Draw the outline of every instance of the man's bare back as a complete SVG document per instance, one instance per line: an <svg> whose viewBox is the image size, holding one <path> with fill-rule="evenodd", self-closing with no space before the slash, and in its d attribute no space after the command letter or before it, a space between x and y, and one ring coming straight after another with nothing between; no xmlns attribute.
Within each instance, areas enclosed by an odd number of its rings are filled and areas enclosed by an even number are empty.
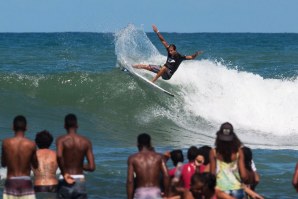
<svg viewBox="0 0 298 199"><path fill-rule="evenodd" d="M22 136L17 136L3 140L2 145L2 167L7 167L7 178L21 176L30 176L31 166L31 165L36 168L37 168L36 150L36 146L34 142Z"/></svg>
<svg viewBox="0 0 298 199"><path fill-rule="evenodd" d="M95 165L91 142L86 138L77 134L78 123L77 122L77 117L73 114L69 114L65 116L65 121L64 126L67 132L67 134L59 137L56 141L57 153L58 164L62 174L64 177L59 179L57 195L58 199L75 198L87 198L87 194L84 173L83 175L83 171L89 171L91 172L95 170ZM84 162L85 156L87 160L86 165Z"/></svg>
<svg viewBox="0 0 298 199"><path fill-rule="evenodd" d="M127 182L127 199L138 198L161 198L160 181L160 175L162 172L163 178L163 185L165 189L165 196L168 196L169 178L165 161L162 154L156 153L153 149L151 145L151 137L147 134L143 133L138 136L138 144L139 152L132 155L128 157ZM136 178L136 182L134 181L134 177ZM133 190L135 186L136 190Z"/></svg>
<svg viewBox="0 0 298 199"><path fill-rule="evenodd" d="M137 153L133 155L129 158L129 166L133 166L133 170L136 175L136 187L159 187L160 185L159 178L161 170L162 171L167 171L166 168L165 163L161 154L155 153L157 152L147 150L143 150L143 151Z"/></svg>
<svg viewBox="0 0 298 199"><path fill-rule="evenodd" d="M26 138L25 137L25 132L27 129L27 122L25 116L19 115L14 118L13 123L14 137L5 139L2 142L2 150L1 163L2 167L7 167L7 177L4 184L3 193L3 198L21 198L25 197L29 199L30 198L35 198L35 194L32 183L30 175L31 167L36 168L38 167L38 164L36 156L36 146L34 142Z"/></svg>
<svg viewBox="0 0 298 199"><path fill-rule="evenodd" d="M92 146L90 141L86 138L75 133L69 133L66 135L62 136L58 138L56 142L58 159L63 161L61 161L61 162L63 166L63 173L67 173L72 175L83 174L83 170L92 171L94 167L94 159L92 151ZM91 168L88 166L84 165L84 159L86 155L88 163L92 164Z"/></svg>

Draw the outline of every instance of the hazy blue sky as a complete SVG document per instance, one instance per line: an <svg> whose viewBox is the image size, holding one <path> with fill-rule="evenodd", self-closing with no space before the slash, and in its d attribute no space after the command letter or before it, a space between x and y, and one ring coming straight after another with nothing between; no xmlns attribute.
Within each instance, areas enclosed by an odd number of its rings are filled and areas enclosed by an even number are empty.
<svg viewBox="0 0 298 199"><path fill-rule="evenodd" d="M126 26L127 24L132 23L138 26L143 25L145 31L151 31L151 24L155 24L159 27L160 31L169 32L293 32L298 33L298 0L190 0L1 0L0 5L0 32L55 32L76 31L99 32L114 32Z"/></svg>

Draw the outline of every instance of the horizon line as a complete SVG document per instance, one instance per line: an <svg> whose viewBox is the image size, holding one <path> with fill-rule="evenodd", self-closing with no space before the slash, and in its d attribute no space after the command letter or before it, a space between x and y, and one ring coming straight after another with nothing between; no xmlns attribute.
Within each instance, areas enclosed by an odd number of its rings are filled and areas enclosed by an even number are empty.
<svg viewBox="0 0 298 199"><path fill-rule="evenodd" d="M172 32L160 31L161 33L172 34L298 34L298 32L206 32ZM1 32L0 30L0 34L30 34L35 33L39 34L50 33L48 34L54 33L52 34L59 33L85 33L102 34L114 34L117 32L105 32L87 31L39 31L35 32L27 31L21 32L23 31L17 32ZM147 33L155 33L152 31L148 32L144 32Z"/></svg>

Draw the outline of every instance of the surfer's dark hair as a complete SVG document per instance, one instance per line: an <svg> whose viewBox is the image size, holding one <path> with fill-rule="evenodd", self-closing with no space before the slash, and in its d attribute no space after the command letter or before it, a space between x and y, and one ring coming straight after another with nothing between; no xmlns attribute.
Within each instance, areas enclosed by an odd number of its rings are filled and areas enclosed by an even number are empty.
<svg viewBox="0 0 298 199"><path fill-rule="evenodd" d="M174 44L170 44L168 48L172 47L175 51L176 50L176 46Z"/></svg>
<svg viewBox="0 0 298 199"><path fill-rule="evenodd" d="M137 139L138 143L138 147L141 148L145 147L150 148L151 148L151 139L150 135L149 135L145 133L141 133L143 134L139 134Z"/></svg>
<svg viewBox="0 0 298 199"><path fill-rule="evenodd" d="M53 141L53 137L50 133L49 131L45 130L42 131L37 133L35 139L35 141L39 149L46 149L50 147Z"/></svg>

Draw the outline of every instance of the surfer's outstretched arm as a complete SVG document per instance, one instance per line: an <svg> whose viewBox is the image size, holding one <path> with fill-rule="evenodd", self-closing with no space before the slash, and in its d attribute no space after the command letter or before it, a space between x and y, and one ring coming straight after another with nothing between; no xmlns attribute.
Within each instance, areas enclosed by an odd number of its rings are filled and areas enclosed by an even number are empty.
<svg viewBox="0 0 298 199"><path fill-rule="evenodd" d="M192 55L191 55L184 57L188 60L190 60L194 59L199 55L203 53L203 51L198 51Z"/></svg>
<svg viewBox="0 0 298 199"><path fill-rule="evenodd" d="M154 31L158 36L160 40L165 47L166 48L170 47L169 46L169 45L159 31L155 25L152 25L152 27Z"/></svg>

